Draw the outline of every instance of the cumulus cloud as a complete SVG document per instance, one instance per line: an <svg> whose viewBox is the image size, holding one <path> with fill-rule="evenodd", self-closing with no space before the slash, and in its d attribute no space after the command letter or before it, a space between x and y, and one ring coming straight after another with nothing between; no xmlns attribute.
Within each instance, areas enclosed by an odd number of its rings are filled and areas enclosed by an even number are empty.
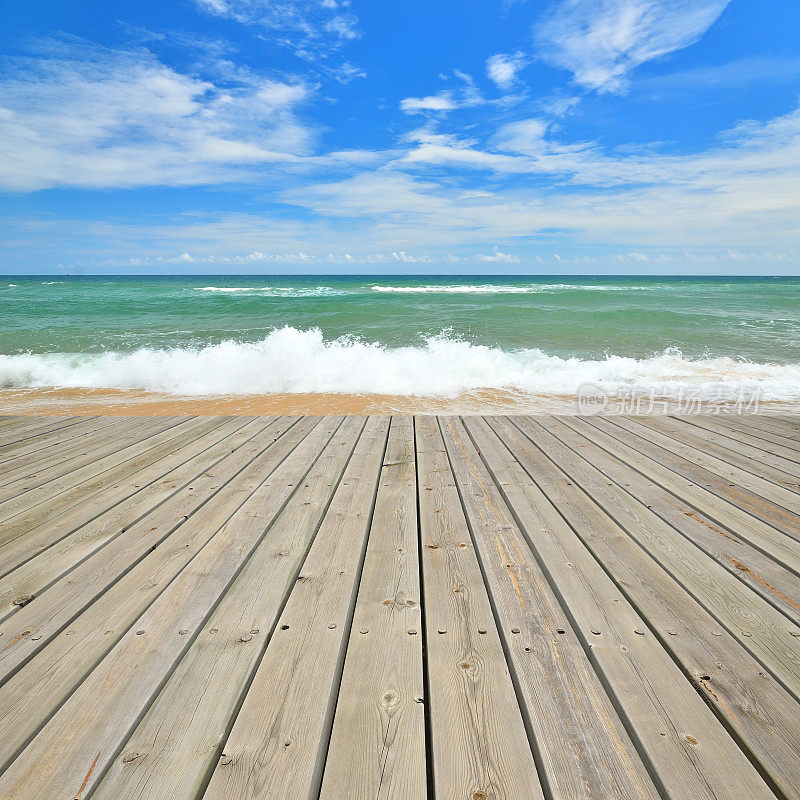
<svg viewBox="0 0 800 800"><path fill-rule="evenodd" d="M517 52L511 55L505 54L497 54L490 57L486 63L487 75L500 89L505 90L511 89L517 81L517 76L520 70L525 66L527 62L523 53Z"/></svg>
<svg viewBox="0 0 800 800"><path fill-rule="evenodd" d="M484 262L503 263L520 263L521 260L519 256L512 254L504 253L495 248L494 252L490 254L480 254L474 257L476 260Z"/></svg>
<svg viewBox="0 0 800 800"><path fill-rule="evenodd" d="M55 186L124 187L147 185L188 185L237 179L237 170L267 163L289 163L310 152L315 134L299 121L295 111L312 90L305 84L240 74L236 80L218 84L171 69L146 50L120 51L85 45L51 43L34 56L7 61L0 88L0 188L23 191Z"/></svg>
<svg viewBox="0 0 800 800"><path fill-rule="evenodd" d="M588 89L603 92L622 92L626 87L628 74L640 64L686 47L698 41L724 11L730 0L558 0L535 28L534 34L539 56L550 64L570 71L578 84Z"/></svg>

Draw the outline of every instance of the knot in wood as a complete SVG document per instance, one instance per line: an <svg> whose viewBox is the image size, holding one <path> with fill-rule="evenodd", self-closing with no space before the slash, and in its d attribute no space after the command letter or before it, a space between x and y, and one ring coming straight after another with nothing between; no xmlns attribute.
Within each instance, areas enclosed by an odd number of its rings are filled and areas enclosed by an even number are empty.
<svg viewBox="0 0 800 800"><path fill-rule="evenodd" d="M13 601L13 605L23 607L29 603L34 599L34 595L25 595L15 598Z"/></svg>

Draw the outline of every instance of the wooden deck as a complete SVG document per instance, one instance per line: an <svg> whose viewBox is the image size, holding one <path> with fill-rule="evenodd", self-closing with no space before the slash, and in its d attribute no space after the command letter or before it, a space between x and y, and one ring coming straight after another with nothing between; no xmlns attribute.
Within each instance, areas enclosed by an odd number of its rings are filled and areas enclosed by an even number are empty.
<svg viewBox="0 0 800 800"><path fill-rule="evenodd" d="M800 798L800 418L759 416L627 417L417 417L4 417L0 428L0 798L32 800L247 800L251 798L344 800L609 800L748 800Z"/></svg>

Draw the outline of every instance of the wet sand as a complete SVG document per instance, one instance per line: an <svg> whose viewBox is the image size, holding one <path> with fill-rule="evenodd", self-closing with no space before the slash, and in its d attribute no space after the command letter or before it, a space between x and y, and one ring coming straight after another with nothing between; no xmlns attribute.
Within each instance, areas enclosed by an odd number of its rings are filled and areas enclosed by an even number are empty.
<svg viewBox="0 0 800 800"><path fill-rule="evenodd" d="M137 415L246 415L269 414L380 414L385 413L418 414L565 414L586 413L573 395L535 395L499 390L474 391L454 398L330 393L200 396L174 396L137 390L93 389L0 389L0 414ZM649 403L635 407L618 398L612 398L605 413L679 413L683 410L673 401L662 399L654 406ZM762 401L758 410L767 413L799 413L797 405ZM737 409L732 405L728 408L693 406L688 412L721 410L735 413ZM750 408L744 411L751 414L755 409Z"/></svg>

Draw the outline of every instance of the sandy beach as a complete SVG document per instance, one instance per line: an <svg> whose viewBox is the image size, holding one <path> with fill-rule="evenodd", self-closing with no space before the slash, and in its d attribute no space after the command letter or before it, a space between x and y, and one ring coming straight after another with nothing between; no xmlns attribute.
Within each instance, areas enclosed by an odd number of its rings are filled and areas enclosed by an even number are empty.
<svg viewBox="0 0 800 800"><path fill-rule="evenodd" d="M0 413L19 415L186 415L342 414L572 414L594 412L580 405L576 395L534 395L502 390L488 390L465 393L453 398L372 394L322 393L279 393L259 395L227 395L179 396L135 390L99 389L0 389ZM672 398L641 398L638 403L622 397L610 397L603 413L643 414L692 412L763 413L799 413L796 404L762 400L757 407L738 408L735 404L694 404L689 408Z"/></svg>

